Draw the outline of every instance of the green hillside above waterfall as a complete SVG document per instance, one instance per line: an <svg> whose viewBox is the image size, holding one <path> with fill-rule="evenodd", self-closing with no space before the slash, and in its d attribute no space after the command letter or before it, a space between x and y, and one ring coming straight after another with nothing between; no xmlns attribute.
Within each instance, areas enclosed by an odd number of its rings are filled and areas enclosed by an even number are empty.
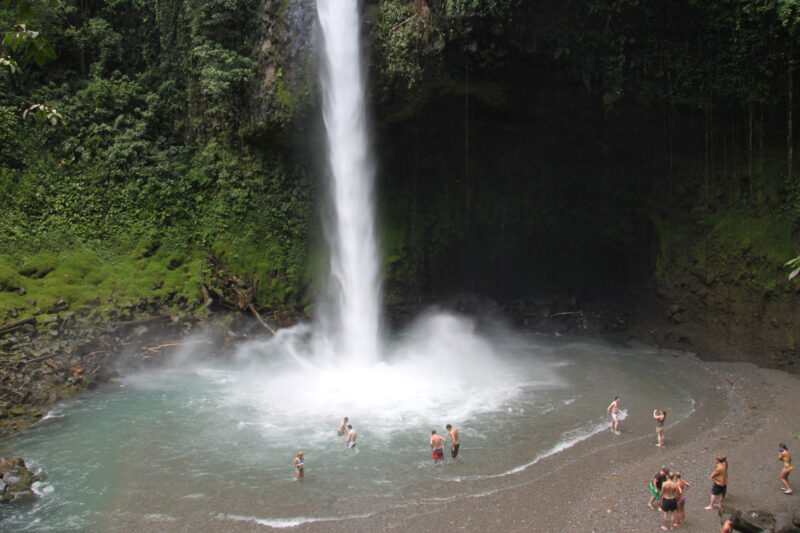
<svg viewBox="0 0 800 533"><path fill-rule="evenodd" d="M585 301L625 307L645 300L655 302L655 314L695 347L791 369L799 357L798 287L783 264L800 254L800 184L795 147L800 39L800 2L789 0L643 2L636 0L372 0L363 3L370 120L376 171L376 195L386 305L442 301L465 293L504 303L566 299L578 310ZM103 320L123 317L127 304L154 300L177 314L207 312L208 292L234 280L264 315L307 313L325 283L326 255L321 218L326 176L316 55L318 36L313 2L297 0L60 0L0 1L0 300L0 323L70 311Z"/></svg>

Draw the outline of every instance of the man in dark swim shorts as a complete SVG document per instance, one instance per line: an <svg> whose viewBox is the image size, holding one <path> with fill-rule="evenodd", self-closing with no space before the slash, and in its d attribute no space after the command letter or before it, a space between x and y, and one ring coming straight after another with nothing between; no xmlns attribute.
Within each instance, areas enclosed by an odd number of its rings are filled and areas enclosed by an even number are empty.
<svg viewBox="0 0 800 533"><path fill-rule="evenodd" d="M460 445L459 434L458 429L454 428L451 424L447 424L446 427L448 434L451 438L452 445L451 450L451 457L452 461L456 461L458 456Z"/></svg>
<svg viewBox="0 0 800 533"><path fill-rule="evenodd" d="M680 484L675 481L673 473L668 473L668 479L662 484L661 503L660 507L664 514L664 524L661 529L665 531L671 530L678 526L675 513L678 507L678 500L682 494L682 490Z"/></svg>

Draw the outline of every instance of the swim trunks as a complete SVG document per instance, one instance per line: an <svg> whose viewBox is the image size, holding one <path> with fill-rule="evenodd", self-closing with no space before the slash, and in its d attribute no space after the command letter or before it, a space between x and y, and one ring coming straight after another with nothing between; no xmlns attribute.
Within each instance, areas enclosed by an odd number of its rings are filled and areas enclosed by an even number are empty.
<svg viewBox="0 0 800 533"><path fill-rule="evenodd" d="M725 496L726 492L727 486L718 485L715 481L712 486L711 493L714 495L720 495Z"/></svg>
<svg viewBox="0 0 800 533"><path fill-rule="evenodd" d="M666 512L673 511L677 510L677 499L673 498L663 498L661 503L661 507L662 511Z"/></svg>
<svg viewBox="0 0 800 533"><path fill-rule="evenodd" d="M356 446L356 442L355 441L348 443L348 448L354 448Z"/></svg>
<svg viewBox="0 0 800 533"><path fill-rule="evenodd" d="M433 450L433 456L434 462L437 462L444 459L444 453L442 448L438 448Z"/></svg>
<svg viewBox="0 0 800 533"><path fill-rule="evenodd" d="M451 449L451 456L454 460L457 456L459 451L460 444L453 444L452 448Z"/></svg>

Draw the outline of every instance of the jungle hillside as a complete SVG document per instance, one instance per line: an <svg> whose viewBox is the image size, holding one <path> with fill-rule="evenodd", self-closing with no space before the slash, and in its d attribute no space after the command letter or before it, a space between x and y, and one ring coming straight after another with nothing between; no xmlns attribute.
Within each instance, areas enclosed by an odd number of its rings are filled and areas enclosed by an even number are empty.
<svg viewBox="0 0 800 533"><path fill-rule="evenodd" d="M800 187L794 131L800 97L797 58L800 47L800 3L795 0L411 0L375 0L362 3L369 99L386 304L389 308L449 301L469 295L514 309L525 324L544 306L551 315L613 306L616 327L651 342L792 370L800 360L799 287L790 263L800 252ZM325 283L327 258L319 207L324 204L325 174L317 56L319 35L313 2L301 0L1 0L0 11L0 325L34 317L43 335L67 313L100 323L131 319L150 304L179 316L208 314L234 290L241 305L277 322L309 314Z"/></svg>

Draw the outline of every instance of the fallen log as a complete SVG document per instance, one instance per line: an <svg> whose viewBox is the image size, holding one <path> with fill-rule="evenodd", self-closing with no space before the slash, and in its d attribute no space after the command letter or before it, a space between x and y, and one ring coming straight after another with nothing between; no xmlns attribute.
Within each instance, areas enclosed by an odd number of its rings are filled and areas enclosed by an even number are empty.
<svg viewBox="0 0 800 533"><path fill-rule="evenodd" d="M556 313L550 316L550 318L553 318L561 316L572 315L584 315L583 311L575 311L571 312L562 312Z"/></svg>
<svg viewBox="0 0 800 533"><path fill-rule="evenodd" d="M142 346L141 349L152 352L157 352L161 349L164 348L182 346L197 344L213 344L215 340L211 339L200 339L200 340L172 343L167 343L152 347L148 347Z"/></svg>
<svg viewBox="0 0 800 533"><path fill-rule="evenodd" d="M0 335L4 335L21 329L24 325L29 324L36 325L36 318L32 316L25 319L19 321L13 322L0 326Z"/></svg>
<svg viewBox="0 0 800 533"><path fill-rule="evenodd" d="M255 308L252 303L249 303L248 306L252 313L255 317L259 323L261 325L265 328L269 330L272 335L275 335L276 333L275 329L271 327L264 321Z"/></svg>

